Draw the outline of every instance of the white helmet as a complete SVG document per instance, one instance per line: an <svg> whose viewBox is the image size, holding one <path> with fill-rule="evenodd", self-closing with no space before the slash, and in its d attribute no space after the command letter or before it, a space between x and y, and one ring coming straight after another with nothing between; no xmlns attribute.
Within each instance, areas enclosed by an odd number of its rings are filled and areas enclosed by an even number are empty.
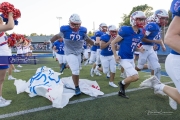
<svg viewBox="0 0 180 120"><path fill-rule="evenodd" d="M117 29L115 25L110 25L108 28L108 34L112 36L114 39L117 35Z"/></svg>
<svg viewBox="0 0 180 120"><path fill-rule="evenodd" d="M77 23L81 24L81 20L79 15L77 14L72 14L69 19L70 22Z"/></svg>
<svg viewBox="0 0 180 120"><path fill-rule="evenodd" d="M158 9L160 10L156 10L153 15L154 18L156 23L157 23L163 26L167 24L167 23L164 22L166 21L160 21L160 18L164 18L168 19L169 17L169 16L166 10L162 9Z"/></svg>
<svg viewBox="0 0 180 120"><path fill-rule="evenodd" d="M108 31L107 30L107 25L105 23L101 23L99 26L99 30L103 31L104 32Z"/></svg>
<svg viewBox="0 0 180 120"><path fill-rule="evenodd" d="M135 12L131 14L130 19L130 23L132 26L136 26L135 25L139 27L143 27L145 24L145 22L142 24L137 23L136 20L137 18L141 18L145 19L146 17L144 13L145 12L139 11L135 11Z"/></svg>
<svg viewBox="0 0 180 120"><path fill-rule="evenodd" d="M150 15L147 19L147 22L154 22L155 20L152 14L151 17Z"/></svg>
<svg viewBox="0 0 180 120"><path fill-rule="evenodd" d="M108 31L117 31L117 29L115 25L111 25L108 27Z"/></svg>
<svg viewBox="0 0 180 120"><path fill-rule="evenodd" d="M78 14L72 14L69 19L69 24L71 28L75 31L78 31L81 25L81 20Z"/></svg>

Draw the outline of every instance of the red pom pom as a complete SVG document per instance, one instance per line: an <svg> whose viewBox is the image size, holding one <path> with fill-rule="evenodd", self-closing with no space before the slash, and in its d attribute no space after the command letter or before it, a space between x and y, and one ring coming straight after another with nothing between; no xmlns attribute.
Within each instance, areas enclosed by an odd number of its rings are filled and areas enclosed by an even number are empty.
<svg viewBox="0 0 180 120"><path fill-rule="evenodd" d="M14 21L15 20L17 20L20 16L21 18L21 13L19 9L14 8L14 5L11 4L7 2L4 2L0 4L0 13L1 11L4 16L4 18L8 18L9 11L10 12L14 13L13 14Z"/></svg>
<svg viewBox="0 0 180 120"><path fill-rule="evenodd" d="M8 42L9 47L13 47L18 41L22 39L22 42L26 40L24 39L26 39L24 35L14 33L12 34L8 37L7 43Z"/></svg>

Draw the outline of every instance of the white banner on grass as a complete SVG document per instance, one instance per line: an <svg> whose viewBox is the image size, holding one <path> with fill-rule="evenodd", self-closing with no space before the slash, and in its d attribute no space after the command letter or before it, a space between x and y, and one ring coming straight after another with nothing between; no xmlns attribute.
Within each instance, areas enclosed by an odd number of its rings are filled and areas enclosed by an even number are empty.
<svg viewBox="0 0 180 120"><path fill-rule="evenodd" d="M73 77L60 78L59 76L60 74L45 66L42 67L37 69L37 70L34 76L31 77L27 83L25 80L16 80L15 79L14 84L16 87L17 94L24 92L30 93L29 94L29 96L31 97L38 96L36 95L42 96L52 101L52 106L56 108L62 108L68 104L69 103L69 99L75 95L75 91L73 90L72 89L74 89L74 84L72 78ZM83 93L91 96L96 97L99 95L104 95L104 93L100 91L100 88L97 82L86 79L80 79L79 84L80 88ZM67 89L64 87L65 85L71 88L73 88L71 89Z"/></svg>

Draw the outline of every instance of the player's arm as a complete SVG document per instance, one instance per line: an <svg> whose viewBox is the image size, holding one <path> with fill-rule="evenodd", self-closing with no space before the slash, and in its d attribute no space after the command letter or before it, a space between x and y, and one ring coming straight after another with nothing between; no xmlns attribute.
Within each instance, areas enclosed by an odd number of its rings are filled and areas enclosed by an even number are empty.
<svg viewBox="0 0 180 120"><path fill-rule="evenodd" d="M64 35L61 31L60 33L55 35L50 39L51 43L52 43L57 40L57 39L65 37L64 36Z"/></svg>
<svg viewBox="0 0 180 120"><path fill-rule="evenodd" d="M57 51L56 46L54 44L53 49L56 53Z"/></svg>
<svg viewBox="0 0 180 120"><path fill-rule="evenodd" d="M96 45L100 45L100 37L96 37L95 45L96 43Z"/></svg>
<svg viewBox="0 0 180 120"><path fill-rule="evenodd" d="M117 52L120 48L120 45L116 44L116 50Z"/></svg>
<svg viewBox="0 0 180 120"><path fill-rule="evenodd" d="M86 34L85 33L85 38L84 38L87 43L87 44L94 45L94 41Z"/></svg>
<svg viewBox="0 0 180 120"><path fill-rule="evenodd" d="M119 35L117 35L117 36L111 43L111 48L113 52L114 56L117 56L116 49L116 43L120 42L123 38Z"/></svg>
<svg viewBox="0 0 180 120"><path fill-rule="evenodd" d="M100 49L104 49L105 48L109 45L111 44L111 40L110 40L107 42L106 42L102 40L100 42Z"/></svg>
<svg viewBox="0 0 180 120"><path fill-rule="evenodd" d="M165 38L165 44L166 44L171 48L177 52L180 53L180 46L179 48L180 44L180 27L179 20L180 22L180 17L176 16L175 16L172 21L166 33Z"/></svg>
<svg viewBox="0 0 180 120"><path fill-rule="evenodd" d="M151 31L146 31L143 39L142 38L142 42L153 43L161 44L162 41L160 40L153 40L147 39L147 35L148 37L151 33Z"/></svg>

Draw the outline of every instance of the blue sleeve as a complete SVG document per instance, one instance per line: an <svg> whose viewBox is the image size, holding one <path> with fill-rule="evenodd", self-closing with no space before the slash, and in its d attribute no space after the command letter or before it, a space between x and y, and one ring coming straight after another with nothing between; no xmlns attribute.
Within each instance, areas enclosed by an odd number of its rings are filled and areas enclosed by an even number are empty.
<svg viewBox="0 0 180 120"><path fill-rule="evenodd" d="M173 0L171 4L170 11L171 11L173 15L178 16L180 17L180 0Z"/></svg>
<svg viewBox="0 0 180 120"><path fill-rule="evenodd" d="M95 34L96 37L101 37L102 33L99 31L98 30Z"/></svg>
<svg viewBox="0 0 180 120"><path fill-rule="evenodd" d="M127 32L127 27L126 26L122 26L119 30L118 32L118 36L119 34L122 38L126 36L127 34L126 30Z"/></svg>
<svg viewBox="0 0 180 120"><path fill-rule="evenodd" d="M150 32L154 31L158 30L157 29L154 23L150 23L145 26L145 30Z"/></svg>
<svg viewBox="0 0 180 120"><path fill-rule="evenodd" d="M60 28L60 32L64 33L66 30L66 26L61 26Z"/></svg>
<svg viewBox="0 0 180 120"><path fill-rule="evenodd" d="M55 41L53 45L56 46L57 46L57 42Z"/></svg>
<svg viewBox="0 0 180 120"><path fill-rule="evenodd" d="M108 42L108 40L107 35L102 35L100 39L101 41Z"/></svg>
<svg viewBox="0 0 180 120"><path fill-rule="evenodd" d="M95 40L95 36L92 36L91 39Z"/></svg>
<svg viewBox="0 0 180 120"><path fill-rule="evenodd" d="M59 35L62 37L64 37L65 31L69 30L68 29L68 26L62 26L60 27L60 31Z"/></svg>
<svg viewBox="0 0 180 120"><path fill-rule="evenodd" d="M81 27L80 30L81 31L85 33L86 35L87 33L87 28L83 27Z"/></svg>

